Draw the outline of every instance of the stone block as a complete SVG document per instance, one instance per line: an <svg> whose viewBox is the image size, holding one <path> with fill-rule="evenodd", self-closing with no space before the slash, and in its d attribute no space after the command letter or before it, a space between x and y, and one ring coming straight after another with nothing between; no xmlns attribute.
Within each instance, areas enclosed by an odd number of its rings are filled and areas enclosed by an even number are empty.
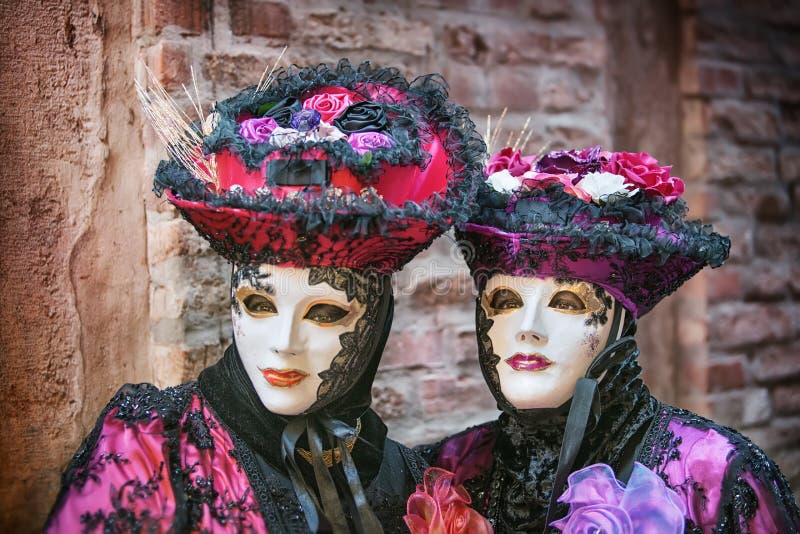
<svg viewBox="0 0 800 534"><path fill-rule="evenodd" d="M773 403L776 413L783 415L791 415L800 413L800 385L794 384L787 384L774 387L772 394Z"/></svg>
<svg viewBox="0 0 800 534"><path fill-rule="evenodd" d="M800 417L776 417L766 426L755 428L742 428L742 433L748 437L756 444L767 451L774 451L782 448L789 447L796 448L798 443L800 443Z"/></svg>
<svg viewBox="0 0 800 534"><path fill-rule="evenodd" d="M727 143L721 140L710 142L707 148L709 154L707 164L707 179L713 181L739 181L763 184L776 179L776 160L775 149L768 147L756 147Z"/></svg>
<svg viewBox="0 0 800 534"><path fill-rule="evenodd" d="M754 352L752 371L754 379L760 383L769 383L797 379L800 375L800 342L795 341L785 344L770 345L757 348Z"/></svg>
<svg viewBox="0 0 800 534"><path fill-rule="evenodd" d="M266 56L247 54L234 54L216 53L208 54L204 57L202 69L204 77L214 83L222 86L228 91L232 92L257 83L265 69L272 66L281 51L277 51L274 56Z"/></svg>
<svg viewBox="0 0 800 534"><path fill-rule="evenodd" d="M736 266L727 264L724 268L708 270L706 274L708 282L708 298L710 302L715 302L740 298L743 292L742 283L742 276Z"/></svg>
<svg viewBox="0 0 800 534"><path fill-rule="evenodd" d="M783 135L790 140L800 140L800 106L786 103L781 104L781 123Z"/></svg>
<svg viewBox="0 0 800 534"><path fill-rule="evenodd" d="M502 109L507 107L509 111L518 110L528 112L540 109L537 81L541 71L535 67L523 66L497 65L488 73L490 86L487 104L491 109Z"/></svg>
<svg viewBox="0 0 800 534"><path fill-rule="evenodd" d="M780 134L779 129L779 118L777 106L773 103L754 102L735 100L722 100L714 99L710 107L712 131L716 130L730 133L734 138L741 141L770 143L778 140Z"/></svg>
<svg viewBox="0 0 800 534"><path fill-rule="evenodd" d="M721 63L699 61L693 64L689 63L682 66L680 76L680 89L686 95L737 97L742 95L744 91L744 84L742 71L739 67Z"/></svg>
<svg viewBox="0 0 800 534"><path fill-rule="evenodd" d="M437 374L424 377L421 383L422 410L425 417L429 417L438 415L459 413L465 406L469 406L471 410L490 409L496 404L485 383L482 379L470 377L461 377L450 374Z"/></svg>
<svg viewBox="0 0 800 534"><path fill-rule="evenodd" d="M485 67L474 65L467 65L454 62L446 62L441 71L449 86L449 95L451 100L470 109L473 113L478 109L484 110L489 108L488 97L490 89L490 80L486 73ZM484 117L473 115L473 121L481 125Z"/></svg>
<svg viewBox="0 0 800 534"><path fill-rule="evenodd" d="M770 400L769 391L765 388L751 389L745 391L742 412L741 425L748 426L762 424L768 422L772 416L772 406Z"/></svg>
<svg viewBox="0 0 800 534"><path fill-rule="evenodd" d="M483 64L487 58L489 53L489 46L484 36L474 28L466 25L460 25L456 26L445 26L443 32L443 46L450 57L462 63L470 64Z"/></svg>
<svg viewBox="0 0 800 534"><path fill-rule="evenodd" d="M382 369L425 367L427 368L440 367L444 364L446 356L442 344L442 337L440 331L425 331L417 329L413 330L392 330L388 338L381 364Z"/></svg>
<svg viewBox="0 0 800 534"><path fill-rule="evenodd" d="M245 36L254 36L272 38L287 38L292 34L293 26L290 10L288 6L280 3L252 0L229 0L229 8L231 29L234 35Z"/></svg>
<svg viewBox="0 0 800 534"><path fill-rule="evenodd" d="M800 223L793 221L781 224L761 224L757 226L754 236L755 250L757 254L766 256L770 258L788 261L800 257Z"/></svg>
<svg viewBox="0 0 800 534"><path fill-rule="evenodd" d="M390 386L373 387L372 392L373 401L371 406L384 420L389 419L395 419L403 416L405 399L403 394Z"/></svg>
<svg viewBox="0 0 800 534"><path fill-rule="evenodd" d="M778 70L764 70L762 71L752 71L748 73L747 82L748 94L753 97L759 99L784 101L785 102L796 103L800 102L800 76L796 73L788 73Z"/></svg>
<svg viewBox="0 0 800 534"><path fill-rule="evenodd" d="M190 57L191 49L188 43L172 41L161 41L149 52L149 66L155 76L168 92L181 90L182 84L190 83L191 79L190 67L191 61Z"/></svg>
<svg viewBox="0 0 800 534"><path fill-rule="evenodd" d="M793 310L790 306L777 304L745 303L722 303L712 306L709 320L710 340L712 348L726 349L777 342L790 339L794 336Z"/></svg>
<svg viewBox="0 0 800 534"><path fill-rule="evenodd" d="M779 155L779 171L781 178L784 182L791 182L800 181L800 147L796 146L789 146L781 148Z"/></svg>
<svg viewBox="0 0 800 534"><path fill-rule="evenodd" d="M744 363L744 358L740 355L718 359L716 358L711 361L708 367L708 386L710 392L722 391L742 388L745 382Z"/></svg>
<svg viewBox="0 0 800 534"><path fill-rule="evenodd" d="M540 101L540 109L546 112L564 112L573 110L580 107L591 100L595 94L591 88L591 84L586 84L576 72L566 69L543 71L536 81L538 88L538 93Z"/></svg>
<svg viewBox="0 0 800 534"><path fill-rule="evenodd" d="M196 35L206 31L208 27L210 14L208 9L211 3L205 0L145 0L142 4L144 26L151 32L158 34L167 26L177 26L185 34Z"/></svg>

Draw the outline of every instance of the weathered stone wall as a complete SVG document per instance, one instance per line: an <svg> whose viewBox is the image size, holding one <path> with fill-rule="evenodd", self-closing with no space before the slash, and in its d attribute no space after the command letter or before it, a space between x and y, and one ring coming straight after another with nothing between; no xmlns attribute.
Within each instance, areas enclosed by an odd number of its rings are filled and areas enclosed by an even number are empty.
<svg viewBox="0 0 800 534"><path fill-rule="evenodd" d="M13 532L38 531L57 492L60 472L113 392L125 381L152 380L148 350L148 285L142 158L141 124L134 94L129 90L134 58L130 39L131 7L127 1L103 7L94 2L4 2L0 7L0 138L5 169L0 184L0 355L0 407L4 420L0 452L0 531Z"/></svg>
<svg viewBox="0 0 800 534"><path fill-rule="evenodd" d="M312 64L348 58L401 67L408 77L439 71L449 80L453 99L469 108L481 130L508 105L507 127L519 130L530 114L533 133L529 148L601 145L651 152L687 179L691 215L708 218L734 239L733 258L727 266L696 278L642 321L639 335L647 381L661 398L743 428L775 456L794 481L800 481L800 405L796 382L800 374L798 292L798 180L800 176L800 44L795 36L800 12L788 2L753 11L723 0L670 2L567 0L422 0L345 2L340 0L133 0L125 2L20 3L1 7L0 57L3 79L0 145L9 171L0 185L2 326L0 330L0 404L11 419L1 438L0 520L7 531L38 530L54 497L59 473L109 396L123 382L153 381L163 386L187 380L218 359L230 339L227 287L230 269L167 203L149 193L151 175L164 152L152 130L144 127L130 79L144 80L144 63L189 110L181 88L194 69L206 104L255 82L287 43L285 62ZM392 435L411 444L432 439L497 414L477 365L471 280L446 236L396 276L396 317L375 387L375 407L385 416Z"/></svg>
<svg viewBox="0 0 800 534"><path fill-rule="evenodd" d="M800 7L790 2L723 2L685 1L681 13L682 36L680 86L683 123L682 144L682 166L708 216L733 241L730 261L721 269L709 271L705 278L708 296L708 357L705 383L707 412L719 421L740 429L769 452L796 488L800 482L800 310L800 215L798 208L800 194Z"/></svg>

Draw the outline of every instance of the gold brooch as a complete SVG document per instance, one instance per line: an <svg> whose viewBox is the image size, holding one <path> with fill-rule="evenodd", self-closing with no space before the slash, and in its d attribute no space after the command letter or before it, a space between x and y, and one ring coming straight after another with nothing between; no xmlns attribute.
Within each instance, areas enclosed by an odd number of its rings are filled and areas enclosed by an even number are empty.
<svg viewBox="0 0 800 534"><path fill-rule="evenodd" d="M322 451L323 461L326 467L328 468L332 467L334 462L339 463L341 462L341 453L338 447L331 449L325 449ZM360 433L361 429L361 422L359 417L356 422L355 433L353 436L345 439L345 445L348 451L351 452ZM298 447L296 452L309 463L313 465L312 455L309 450Z"/></svg>

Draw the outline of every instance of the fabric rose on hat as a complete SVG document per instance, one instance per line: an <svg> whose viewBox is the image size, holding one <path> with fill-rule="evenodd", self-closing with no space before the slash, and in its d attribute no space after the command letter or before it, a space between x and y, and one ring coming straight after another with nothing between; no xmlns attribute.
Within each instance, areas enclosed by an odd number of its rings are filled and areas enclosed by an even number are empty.
<svg viewBox="0 0 800 534"><path fill-rule="evenodd" d="M377 132L357 132L351 134L347 137L348 142L356 153L362 156L368 152L372 152L376 149L383 148L391 148L394 144L394 140L389 136L385 134Z"/></svg>
<svg viewBox="0 0 800 534"><path fill-rule="evenodd" d="M520 150L514 150L510 147L506 147L501 150L490 157L486 170L487 177L493 174L507 169L511 175L518 177L531 170L532 164L536 159L536 155L523 157Z"/></svg>
<svg viewBox="0 0 800 534"><path fill-rule="evenodd" d="M550 524L565 534L684 534L686 505L675 491L668 487L660 477L636 461L629 481L626 486L616 479L613 471L607 464L594 464L571 474L568 480L569 488L558 500L570 505L569 513L563 518Z"/></svg>
<svg viewBox="0 0 800 534"><path fill-rule="evenodd" d="M610 155L609 160L602 165L602 171L620 175L624 177L626 182L644 190L648 196L663 196L666 203L671 203L678 199L684 192L684 183L682 179L670 176L671 166L660 166L655 158L646 153L615 152Z"/></svg>
<svg viewBox="0 0 800 534"><path fill-rule="evenodd" d="M303 101L303 109L317 111L321 116L321 120L327 123L331 123L334 119L338 117L349 107L356 102L356 94L343 88L327 87Z"/></svg>
<svg viewBox="0 0 800 534"><path fill-rule="evenodd" d="M274 131L279 127L276 121L270 117L263 117L261 118L253 118L244 120L240 125L239 135L252 144L266 142Z"/></svg>
<svg viewBox="0 0 800 534"><path fill-rule="evenodd" d="M575 186L582 190L591 197L591 200L598 204L607 202L616 197L630 197L638 192L629 184L627 184L624 177L614 174L606 172L592 172L585 175Z"/></svg>
<svg viewBox="0 0 800 534"><path fill-rule="evenodd" d="M601 147L597 146L596 147L588 148L582 150L556 151L550 152L539 160L536 166L536 170L541 173L562 174L572 173L582 176L590 172L600 171L603 162L609 153L601 151Z"/></svg>
<svg viewBox="0 0 800 534"><path fill-rule="evenodd" d="M471 498L463 486L454 484L454 474L446 470L438 468L428 468L423 475L423 484L417 485L416 492L409 497L407 504L407 513L403 518L412 534L491 534L493 530L487 519L470 507Z"/></svg>
<svg viewBox="0 0 800 534"><path fill-rule="evenodd" d="M522 182L523 186L529 189L539 188L543 188L552 183L561 183L564 187L564 191L569 194L589 203L592 199L591 195L579 187L572 184L578 178L578 174L561 174L539 173L532 171L524 174Z"/></svg>

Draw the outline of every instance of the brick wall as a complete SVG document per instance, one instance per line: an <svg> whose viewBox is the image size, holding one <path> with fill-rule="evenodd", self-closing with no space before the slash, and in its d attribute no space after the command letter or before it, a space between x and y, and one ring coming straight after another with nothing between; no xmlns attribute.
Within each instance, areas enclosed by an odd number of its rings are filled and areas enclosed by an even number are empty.
<svg viewBox="0 0 800 534"><path fill-rule="evenodd" d="M681 2L682 36L680 87L683 122L683 168L710 220L732 239L731 259L724 268L707 272L708 312L707 412L720 422L739 428L767 450L797 488L800 478L800 361L800 236L800 182L800 10L789 2L735 3L697 1Z"/></svg>
<svg viewBox="0 0 800 534"><path fill-rule="evenodd" d="M165 153L151 130L143 128L130 78L144 79L143 60L179 100L192 67L207 103L255 82L288 43L287 62L310 64L348 58L401 67L408 76L440 71L450 81L452 98L470 109L479 125L508 105L507 127L520 128L529 114L534 133L529 149L602 144L620 149L650 151L687 179L691 215L707 218L734 239L732 259L724 268L699 275L641 322L639 338L647 381L659 397L743 429L774 456L796 485L800 480L800 349L798 209L800 169L800 10L787 2L599 0L418 0L345 2L341 0L132 0L128 2L75 2L67 6L52 0L28 9L2 5L2 73L16 83L3 85L2 142L9 172L2 184L3 264L2 409L11 415L2 445L1 521L7 531L37 531L53 500L59 473L111 393L123 382L155 381L164 386L185 381L218 359L231 337L227 291L230 268L168 205L148 192L153 170ZM477 368L471 280L446 235L396 277L397 315L375 386L375 407L385 416L391 435L409 443L429 440L497 414Z"/></svg>

